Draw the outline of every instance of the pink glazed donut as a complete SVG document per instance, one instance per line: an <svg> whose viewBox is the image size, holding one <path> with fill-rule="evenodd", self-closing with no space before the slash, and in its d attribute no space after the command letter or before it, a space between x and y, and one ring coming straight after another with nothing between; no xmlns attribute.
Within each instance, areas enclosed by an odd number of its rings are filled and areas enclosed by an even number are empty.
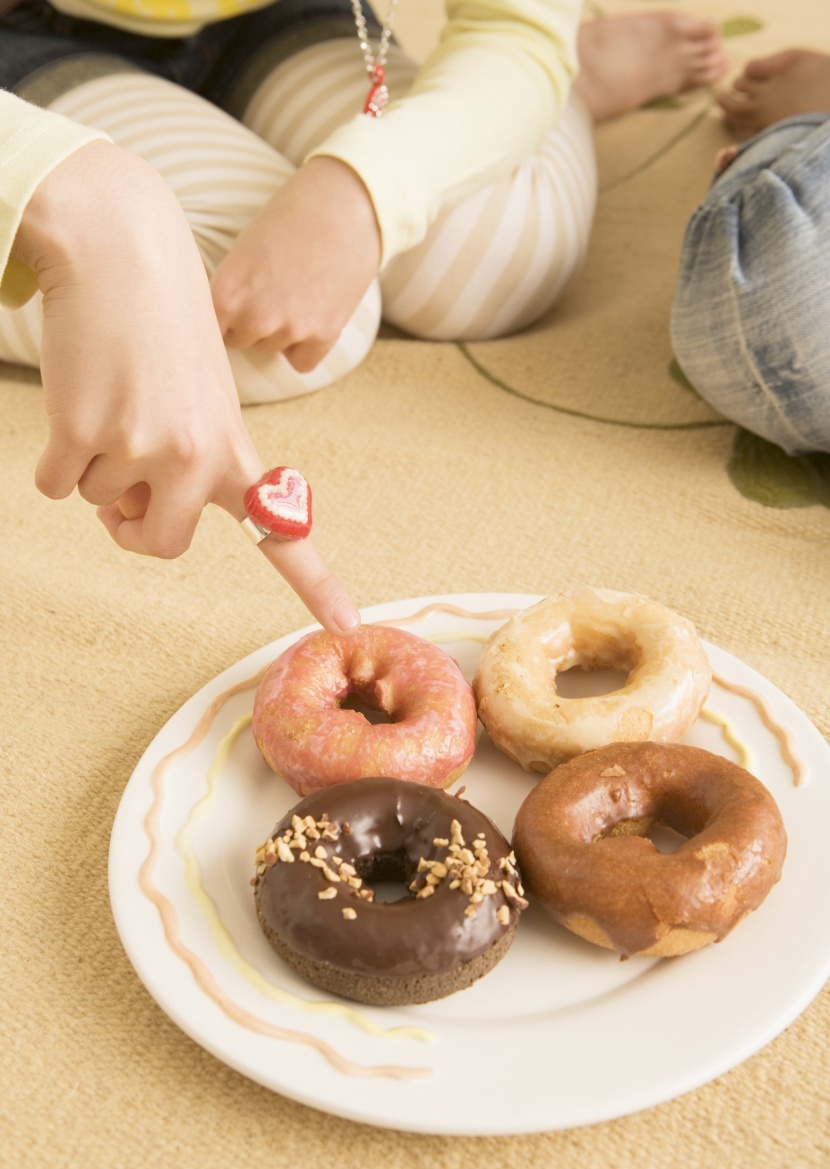
<svg viewBox="0 0 830 1169"><path fill-rule="evenodd" d="M258 747L271 768L302 796L342 783L373 775L406 780L436 788L447 788L468 765L474 752L477 720L474 693L454 659L437 646L407 631L379 625L368 625L339 638L321 630L306 635L281 654L264 675L254 700L253 729ZM353 695L368 708L384 712L392 721L373 723L357 710L343 708L344 701Z"/></svg>

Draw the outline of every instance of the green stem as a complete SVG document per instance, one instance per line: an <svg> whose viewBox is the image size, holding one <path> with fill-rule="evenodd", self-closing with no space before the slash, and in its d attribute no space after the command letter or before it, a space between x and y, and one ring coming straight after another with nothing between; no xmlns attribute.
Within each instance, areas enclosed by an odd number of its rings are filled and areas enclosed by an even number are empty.
<svg viewBox="0 0 830 1169"><path fill-rule="evenodd" d="M464 342L455 342L456 347L459 351L480 375L495 387L524 401L562 414L607 425L642 430L669 431L702 429L731 426L727 420L704 420L685 423L668 424L654 423L639 423L593 415L588 413L557 405L534 398L512 387L488 371L472 354Z"/></svg>

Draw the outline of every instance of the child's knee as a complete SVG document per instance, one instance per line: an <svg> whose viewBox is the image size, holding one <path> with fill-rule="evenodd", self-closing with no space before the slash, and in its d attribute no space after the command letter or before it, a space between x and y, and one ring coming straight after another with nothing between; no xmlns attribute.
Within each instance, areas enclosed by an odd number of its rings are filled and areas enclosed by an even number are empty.
<svg viewBox="0 0 830 1169"><path fill-rule="evenodd" d="M572 107L543 142L538 151L511 174L466 199L437 218L423 243L394 259L381 275L385 320L412 335L431 340L481 340L513 333L534 323L550 309L585 258L596 202L596 168L590 122L579 107Z"/></svg>
<svg viewBox="0 0 830 1169"><path fill-rule="evenodd" d="M702 397L728 418L794 454L830 449L830 209L826 196L830 176L830 121L798 130L785 126L786 136L769 131L752 141L719 178L693 217L686 231L671 321L672 342L679 364Z"/></svg>

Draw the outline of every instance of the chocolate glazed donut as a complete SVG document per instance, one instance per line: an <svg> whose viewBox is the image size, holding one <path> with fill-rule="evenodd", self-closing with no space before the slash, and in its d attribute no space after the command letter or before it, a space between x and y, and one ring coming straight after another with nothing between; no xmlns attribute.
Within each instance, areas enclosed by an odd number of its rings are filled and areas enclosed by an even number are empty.
<svg viewBox="0 0 830 1169"><path fill-rule="evenodd" d="M627 955L676 956L721 939L745 916L760 905L780 876L786 848L786 835L779 809L764 785L744 769L718 755L686 744L615 743L583 754L555 768L527 797L516 817L513 844L528 888L556 920L585 939ZM672 828L688 838L672 853L660 853L647 835L657 825Z"/></svg>
<svg viewBox="0 0 830 1169"><path fill-rule="evenodd" d="M407 781L383 778L365 778L318 792L304 799L283 818L258 852L254 902L262 929L277 953L302 976L323 989L363 1003L389 1005L428 1002L467 987L494 967L510 947L525 900L509 843L487 817L457 797ZM394 902L374 902L371 881L406 881L410 895Z"/></svg>

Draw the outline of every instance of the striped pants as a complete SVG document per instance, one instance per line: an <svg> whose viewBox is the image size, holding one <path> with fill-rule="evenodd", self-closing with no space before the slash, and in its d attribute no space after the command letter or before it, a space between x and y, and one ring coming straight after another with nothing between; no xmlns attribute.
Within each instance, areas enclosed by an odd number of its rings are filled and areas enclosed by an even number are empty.
<svg viewBox="0 0 830 1169"><path fill-rule="evenodd" d="M536 152L515 171L440 214L419 246L393 258L373 283L331 352L311 373L297 373L283 356L236 350L228 351L242 403L280 400L315 390L342 378L361 362L373 344L381 319L417 338L471 340L497 337L528 327L550 308L585 255L596 199L596 174L591 120L579 100L574 98ZM180 200L209 275L215 269L240 232L313 147L363 105L367 79L354 40L341 38L308 46L275 67L254 92L239 122L181 86L139 71L116 71L79 83L48 103L51 109L108 134L115 143L146 159L164 178ZM41 325L39 296L19 310L0 314L0 360L38 366ZM394 46L386 69L391 99L406 93L418 68Z"/></svg>

